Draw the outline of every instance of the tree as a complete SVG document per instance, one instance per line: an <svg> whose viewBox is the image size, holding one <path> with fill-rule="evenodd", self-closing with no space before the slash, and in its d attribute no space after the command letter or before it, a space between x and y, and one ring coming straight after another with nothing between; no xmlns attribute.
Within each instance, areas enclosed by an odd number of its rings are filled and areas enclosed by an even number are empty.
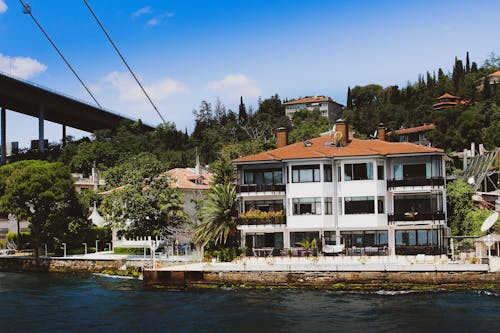
<svg viewBox="0 0 500 333"><path fill-rule="evenodd" d="M235 246L236 242L236 222L237 212L236 189L231 183L225 184L217 184L206 194L197 213L202 223L194 228L194 241L202 243L204 246L212 242L217 246Z"/></svg>
<svg viewBox="0 0 500 333"><path fill-rule="evenodd" d="M346 105L347 103L346 109L350 110L354 109L353 108L352 96L350 87L348 87L347 96L347 101Z"/></svg>
<svg viewBox="0 0 500 333"><path fill-rule="evenodd" d="M38 262L42 241L53 243L55 236L64 233L68 226L68 220L82 216L81 207L77 199L72 179L68 168L61 163L54 163L33 160L15 163L9 166L14 169L5 182L5 192L1 199L7 206L6 211L14 215L17 220L26 220L30 222L31 232L35 258ZM55 231L54 234L48 231Z"/></svg>
<svg viewBox="0 0 500 333"><path fill-rule="evenodd" d="M468 213L469 214L473 210L472 199L471 199L475 189L463 180L457 180L447 184L447 198L448 220L453 235L467 235L466 232L470 229L466 227Z"/></svg>
<svg viewBox="0 0 500 333"><path fill-rule="evenodd" d="M467 50L466 57L466 63L465 72L466 74L470 73L471 70L470 66L469 53Z"/></svg>
<svg viewBox="0 0 500 333"><path fill-rule="evenodd" d="M246 111L246 107L243 101L242 95L241 97L240 95L240 100L238 117L238 121L241 125L242 124L246 123L248 119L248 115Z"/></svg>
<svg viewBox="0 0 500 333"><path fill-rule="evenodd" d="M290 143L293 143L307 140L313 138L317 137L323 132L327 131L329 127L328 119L322 115L318 109L312 110L302 109L294 113L293 118L294 127L290 133L289 139Z"/></svg>

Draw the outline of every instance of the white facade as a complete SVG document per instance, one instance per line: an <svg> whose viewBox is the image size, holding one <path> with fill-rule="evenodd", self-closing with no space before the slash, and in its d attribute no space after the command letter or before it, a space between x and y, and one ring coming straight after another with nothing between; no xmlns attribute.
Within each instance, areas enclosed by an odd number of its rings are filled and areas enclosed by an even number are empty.
<svg viewBox="0 0 500 333"><path fill-rule="evenodd" d="M238 163L240 213L245 214L251 205L254 209L262 208L266 211L276 211L283 208L286 220L278 224L262 222L239 224L243 246L248 247L261 247L287 250L296 247L298 241L315 238L319 249L326 244L334 245L344 244L348 253L356 253L360 248L385 254L414 254L418 253L435 254L444 252L444 237L448 232L446 225L446 196L444 182L445 168L442 154L410 154L397 156L385 155L300 159L261 163ZM281 184L276 178L281 173Z"/></svg>
<svg viewBox="0 0 500 333"><path fill-rule="evenodd" d="M304 109L311 111L316 109L319 110L322 116L333 122L340 117L342 110L343 106L342 105L327 97L321 96L315 97L310 97L284 103L285 109L285 114L288 118L292 119L295 112Z"/></svg>

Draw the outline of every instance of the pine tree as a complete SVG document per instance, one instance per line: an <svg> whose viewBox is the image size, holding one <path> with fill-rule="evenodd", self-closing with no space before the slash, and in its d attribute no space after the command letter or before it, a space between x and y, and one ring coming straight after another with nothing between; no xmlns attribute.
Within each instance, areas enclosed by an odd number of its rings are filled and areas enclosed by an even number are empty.
<svg viewBox="0 0 500 333"><path fill-rule="evenodd" d="M350 87L348 87L347 96L347 108L348 110L352 110L353 108L352 96Z"/></svg>
<svg viewBox="0 0 500 333"><path fill-rule="evenodd" d="M465 76L465 71L461 60L460 60L456 58L455 63L452 75L452 79L454 86L456 95L457 94L459 94L459 91L463 83Z"/></svg>
<svg viewBox="0 0 500 333"><path fill-rule="evenodd" d="M240 124L246 123L247 119L248 119L248 115L246 111L246 107L243 101L243 99L241 95L240 97L240 102L239 107L238 120Z"/></svg>
<svg viewBox="0 0 500 333"><path fill-rule="evenodd" d="M471 73L475 73L478 72L477 62L476 64L476 62L472 62L471 71Z"/></svg>

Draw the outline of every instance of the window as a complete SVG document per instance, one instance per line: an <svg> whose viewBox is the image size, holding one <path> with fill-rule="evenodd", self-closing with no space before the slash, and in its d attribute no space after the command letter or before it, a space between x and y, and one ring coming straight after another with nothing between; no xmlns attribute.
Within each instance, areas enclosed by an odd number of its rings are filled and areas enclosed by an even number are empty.
<svg viewBox="0 0 500 333"><path fill-rule="evenodd" d="M317 182L321 181L320 180L320 169L319 165L309 165L307 166L296 166L292 167L292 182L294 183Z"/></svg>
<svg viewBox="0 0 500 333"><path fill-rule="evenodd" d="M380 180L384 180L385 178L385 169L383 165L377 165L377 179Z"/></svg>
<svg viewBox="0 0 500 333"><path fill-rule="evenodd" d="M327 245L336 245L336 235L335 231L325 231L324 234L324 243Z"/></svg>
<svg viewBox="0 0 500 333"><path fill-rule="evenodd" d="M333 213L332 201L332 197L325 197L325 215L332 215Z"/></svg>
<svg viewBox="0 0 500 333"><path fill-rule="evenodd" d="M244 211L247 212L251 209L253 209L268 212L273 211L275 212L280 211L284 211L284 207L283 200L258 200L254 201L245 201L244 204Z"/></svg>
<svg viewBox="0 0 500 333"><path fill-rule="evenodd" d="M373 231L342 231L341 236L343 239L347 247L357 246L355 247L366 247L370 246L375 247L379 247L388 246L388 232L384 230L375 230ZM326 231L325 233L325 239L326 237Z"/></svg>
<svg viewBox="0 0 500 333"><path fill-rule="evenodd" d="M378 196L377 202L378 204L378 214L383 214L385 211L385 197L383 196Z"/></svg>
<svg viewBox="0 0 500 333"><path fill-rule="evenodd" d="M375 201L373 196L368 196L364 197L345 197L345 214L374 214L375 210L374 201Z"/></svg>
<svg viewBox="0 0 500 333"><path fill-rule="evenodd" d="M318 245L319 237L319 232L290 232L290 244L292 247L296 246L300 246L296 243L299 243L308 240L306 241L311 241L315 239Z"/></svg>
<svg viewBox="0 0 500 333"><path fill-rule="evenodd" d="M315 198L294 198L293 201L293 215L306 215L310 214L319 215L321 214L321 198L317 197L313 197Z"/></svg>
<svg viewBox="0 0 500 333"><path fill-rule="evenodd" d="M259 185L268 184L266 185L273 184L283 184L282 174L282 170L278 169L272 169L270 170L252 170L244 171L244 184L254 184Z"/></svg>
<svg viewBox="0 0 500 333"><path fill-rule="evenodd" d="M351 180L373 180L373 163L358 163L356 164L344 164L344 178L346 181Z"/></svg>
<svg viewBox="0 0 500 333"><path fill-rule="evenodd" d="M442 194L417 194L415 195L398 195L394 197L394 209L395 213L405 213L409 212L428 213L441 212L443 211L442 202Z"/></svg>
<svg viewBox="0 0 500 333"><path fill-rule="evenodd" d="M437 230L422 229L422 230L395 230L396 241L396 245L403 246L438 246L438 234Z"/></svg>
<svg viewBox="0 0 500 333"><path fill-rule="evenodd" d="M271 247L279 249L283 249L283 235L282 231L277 233L252 234L246 234L245 239L245 246L249 248L254 248Z"/></svg>
<svg viewBox="0 0 500 333"><path fill-rule="evenodd" d="M332 182L332 166L330 165L324 165L324 182Z"/></svg>
<svg viewBox="0 0 500 333"><path fill-rule="evenodd" d="M403 165L403 173L404 179L419 179L426 178L427 168L425 163L421 164L417 164Z"/></svg>

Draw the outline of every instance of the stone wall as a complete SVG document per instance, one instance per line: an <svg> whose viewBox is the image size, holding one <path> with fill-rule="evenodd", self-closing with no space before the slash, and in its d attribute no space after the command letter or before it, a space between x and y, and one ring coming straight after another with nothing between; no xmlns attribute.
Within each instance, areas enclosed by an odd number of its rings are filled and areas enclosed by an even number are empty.
<svg viewBox="0 0 500 333"><path fill-rule="evenodd" d="M170 271L144 270L144 281L147 286L160 285L170 287L192 287L196 288L230 286L247 287L310 288L333 289L363 289L367 290L390 289L461 289L496 288L500 286L500 273L464 272L294 272L213 272L191 271Z"/></svg>

